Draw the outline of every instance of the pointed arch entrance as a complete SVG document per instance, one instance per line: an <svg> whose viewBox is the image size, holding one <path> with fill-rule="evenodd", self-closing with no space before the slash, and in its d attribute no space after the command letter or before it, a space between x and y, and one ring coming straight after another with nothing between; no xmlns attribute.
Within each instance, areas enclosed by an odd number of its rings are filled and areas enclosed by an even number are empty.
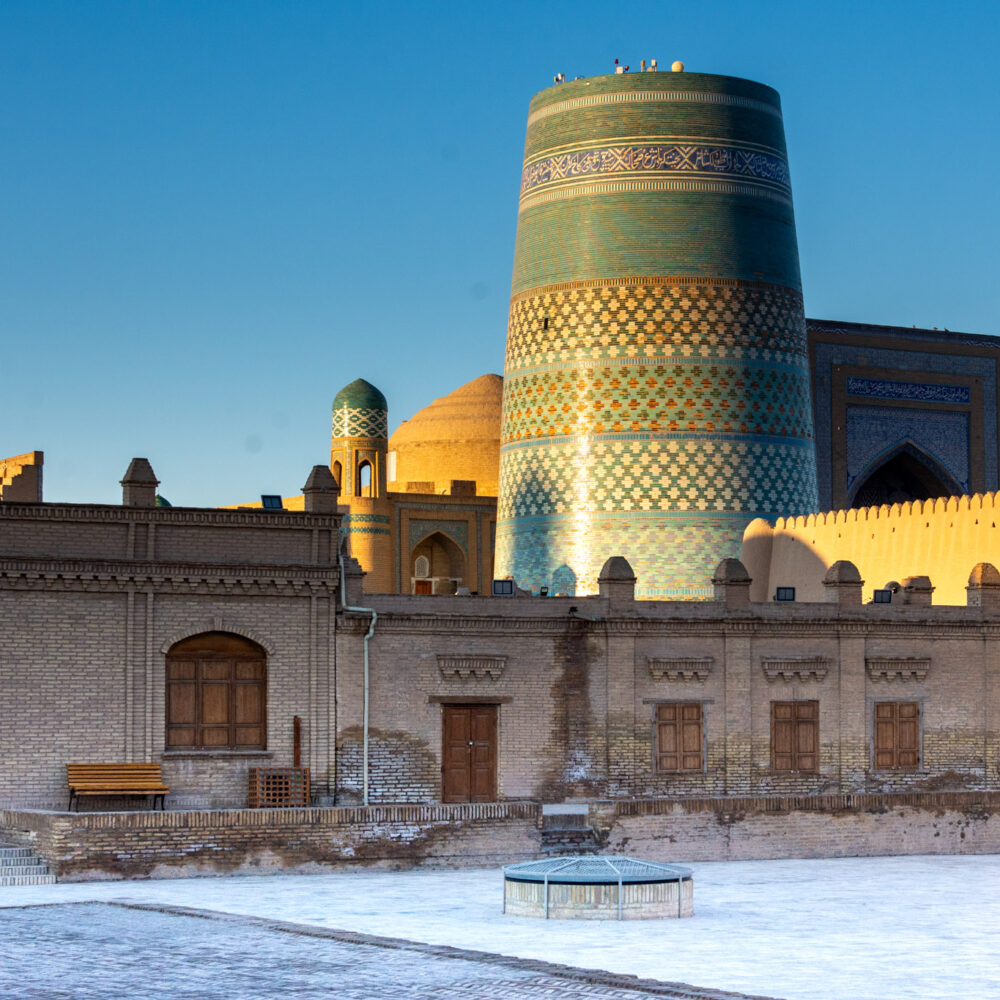
<svg viewBox="0 0 1000 1000"><path fill-rule="evenodd" d="M879 457L859 480L852 492L850 506L855 508L886 505L962 494L963 490L951 475L931 456L908 440Z"/></svg>
<svg viewBox="0 0 1000 1000"><path fill-rule="evenodd" d="M465 575L465 554L459 545L441 531L435 531L419 542L411 551L410 561L411 592L415 594L453 594L463 583Z"/></svg>

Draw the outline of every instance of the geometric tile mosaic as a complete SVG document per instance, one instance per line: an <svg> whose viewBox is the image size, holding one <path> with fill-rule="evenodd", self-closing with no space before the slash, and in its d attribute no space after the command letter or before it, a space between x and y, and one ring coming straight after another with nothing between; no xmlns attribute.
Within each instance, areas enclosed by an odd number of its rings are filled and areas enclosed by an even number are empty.
<svg viewBox="0 0 1000 1000"><path fill-rule="evenodd" d="M417 519L409 519L409 547L411 552L421 541L436 532L447 535L452 541L456 542L466 555L468 554L468 523L463 521L440 519L431 520Z"/></svg>
<svg viewBox="0 0 1000 1000"><path fill-rule="evenodd" d="M654 172L658 174L697 173L766 180L787 191L790 187L788 168L782 157L767 154L751 148L671 142L647 142L640 145L617 145L568 151L542 157L526 164L522 171L521 194L539 186L589 175L614 174L618 175Z"/></svg>
<svg viewBox="0 0 1000 1000"><path fill-rule="evenodd" d="M337 438L348 437L387 438L387 411L379 408L361 408L343 407L334 410L332 414L332 437Z"/></svg>
<svg viewBox="0 0 1000 1000"><path fill-rule="evenodd" d="M597 593L599 569L610 555L625 555L637 576L636 595L644 599L703 600L712 597L711 576L720 560L738 556L746 519L740 516L652 513L639 516L594 515L583 529L577 517L568 515L522 520L498 524L496 550L498 565L502 562L521 587L536 591L543 586L550 587L550 593L572 596Z"/></svg>
<svg viewBox="0 0 1000 1000"><path fill-rule="evenodd" d="M710 597L710 576L721 558L737 554L744 527L755 517L808 513L816 508L816 476L809 380L801 297L789 288L753 282L645 278L552 286L513 297L506 362L496 557L497 575L513 575L519 584L594 592L601 564L611 555L625 555L634 568L643 597Z"/></svg>
<svg viewBox="0 0 1000 1000"><path fill-rule="evenodd" d="M686 511L742 513L747 521L759 516L778 516L809 512L815 489L815 462L812 441L734 438L682 434L661 440L646 436L628 441L623 435L504 446L502 450L499 521L574 511Z"/></svg>
<svg viewBox="0 0 1000 1000"><path fill-rule="evenodd" d="M847 447L847 484L848 490L862 477L870 473L873 467L896 448L910 442L919 443L920 450L938 462L964 493L970 490L970 439L969 414L964 412L871 406L850 404L846 407L845 436Z"/></svg>
<svg viewBox="0 0 1000 1000"><path fill-rule="evenodd" d="M793 289L764 283L674 278L648 278L610 282L571 282L514 296L510 311L506 356L506 374L517 374L538 366L608 359L655 359L756 361L795 366L804 365L806 352L802 299Z"/></svg>

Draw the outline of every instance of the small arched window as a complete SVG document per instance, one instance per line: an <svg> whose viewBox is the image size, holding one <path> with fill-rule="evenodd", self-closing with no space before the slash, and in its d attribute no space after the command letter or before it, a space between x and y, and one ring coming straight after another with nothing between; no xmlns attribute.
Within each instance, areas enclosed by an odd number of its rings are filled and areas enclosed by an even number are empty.
<svg viewBox="0 0 1000 1000"><path fill-rule="evenodd" d="M371 463L366 460L360 463L358 467L358 471L356 495L363 497L369 497L373 496L372 481L373 480Z"/></svg>
<svg viewBox="0 0 1000 1000"><path fill-rule="evenodd" d="M414 576L418 579L425 579L430 576L430 562L426 555L421 555L416 558L414 565Z"/></svg>
<svg viewBox="0 0 1000 1000"><path fill-rule="evenodd" d="M166 749L266 749L266 653L258 644L230 633L208 632L180 641L170 648L166 660Z"/></svg>
<svg viewBox="0 0 1000 1000"><path fill-rule="evenodd" d="M331 469L333 477L337 483L339 487L343 488L342 477L342 465L340 461L335 461L333 464Z"/></svg>

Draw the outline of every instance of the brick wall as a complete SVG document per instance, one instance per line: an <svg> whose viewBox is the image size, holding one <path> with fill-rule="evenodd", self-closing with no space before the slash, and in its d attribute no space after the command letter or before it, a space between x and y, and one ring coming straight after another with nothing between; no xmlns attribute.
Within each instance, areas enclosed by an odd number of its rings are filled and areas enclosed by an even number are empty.
<svg viewBox="0 0 1000 1000"><path fill-rule="evenodd" d="M438 867L492 865L538 856L539 807L531 802L476 805L393 806L361 808L68 814L0 810L0 830L5 838L36 849L61 881L119 878L171 877L268 872L280 870L312 871L334 864L397 867L432 864Z"/></svg>
<svg viewBox="0 0 1000 1000"><path fill-rule="evenodd" d="M40 503L43 498L43 480L42 476L44 456L40 450L0 459L0 501L23 503Z"/></svg>
<svg viewBox="0 0 1000 1000"><path fill-rule="evenodd" d="M36 849L61 881L322 870L328 866L435 867L494 866L541 857L541 809L536 803L511 803L474 805L375 806L363 808L71 814L0 810L0 831L5 839ZM705 861L927 854L982 854L1000 852L1000 793L938 793L934 794L695 799L682 801L646 800L593 802L588 815L604 851L675 863Z"/></svg>
<svg viewBox="0 0 1000 1000"><path fill-rule="evenodd" d="M840 795L805 797L761 797L706 800L617 802L592 806L590 819L603 832L606 853L624 853L663 862L720 861L793 858L817 858L924 854L990 854L1000 849L1000 793L926 793L906 795Z"/></svg>
<svg viewBox="0 0 1000 1000"><path fill-rule="evenodd" d="M161 761L172 808L238 806L245 802L249 766L291 766L293 717L301 717L303 765L310 767L317 800L328 799L334 764L334 604L339 581L335 562L336 516L88 506L1 504L0 515L0 805L62 809L67 801L65 763ZM259 643L267 653L267 751L165 751L165 659L173 642L209 631L231 632ZM83 802L83 809L115 805L107 800Z"/></svg>

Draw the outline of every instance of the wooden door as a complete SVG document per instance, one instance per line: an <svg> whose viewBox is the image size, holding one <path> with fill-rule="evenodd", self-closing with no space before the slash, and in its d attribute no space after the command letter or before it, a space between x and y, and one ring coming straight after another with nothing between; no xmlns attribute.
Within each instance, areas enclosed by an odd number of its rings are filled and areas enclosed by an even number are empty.
<svg viewBox="0 0 1000 1000"><path fill-rule="evenodd" d="M489 802L496 800L497 728L497 705L443 705L442 767L442 802Z"/></svg>
<svg viewBox="0 0 1000 1000"><path fill-rule="evenodd" d="M415 586L414 593L417 595L431 595L433 592L433 584L431 580L424 580L415 580Z"/></svg>

